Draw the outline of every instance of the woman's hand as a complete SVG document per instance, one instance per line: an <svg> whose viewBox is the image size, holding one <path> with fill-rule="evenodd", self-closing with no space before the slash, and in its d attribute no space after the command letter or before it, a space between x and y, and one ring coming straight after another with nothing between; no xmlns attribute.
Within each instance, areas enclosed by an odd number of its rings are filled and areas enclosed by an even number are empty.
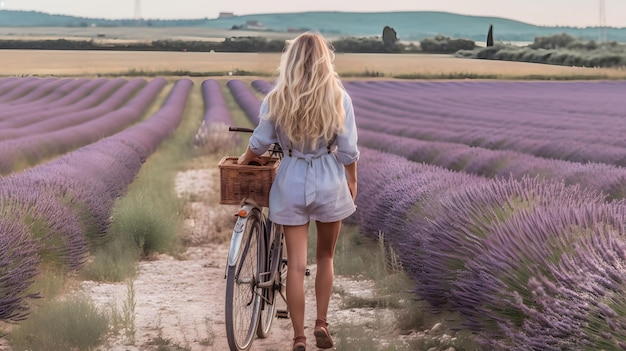
<svg viewBox="0 0 626 351"><path fill-rule="evenodd" d="M353 202L354 202L356 197L357 191L357 183L358 182L349 180L347 181L349 190L352 197Z"/></svg>
<svg viewBox="0 0 626 351"><path fill-rule="evenodd" d="M257 159L259 157L248 147L244 153L239 157L237 163L241 165L247 165L253 160Z"/></svg>
<svg viewBox="0 0 626 351"><path fill-rule="evenodd" d="M348 186L353 200L354 202L357 194L357 163L356 160L353 164L345 165L346 175Z"/></svg>
<svg viewBox="0 0 626 351"><path fill-rule="evenodd" d="M238 158L237 163L238 164L243 165L247 165L249 162L246 157L246 153L244 153Z"/></svg>

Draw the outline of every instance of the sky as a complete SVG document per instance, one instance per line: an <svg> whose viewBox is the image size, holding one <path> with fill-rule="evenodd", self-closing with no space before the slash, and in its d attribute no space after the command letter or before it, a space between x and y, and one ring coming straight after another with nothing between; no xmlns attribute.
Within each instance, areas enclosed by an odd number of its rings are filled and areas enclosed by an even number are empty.
<svg viewBox="0 0 626 351"><path fill-rule="evenodd" d="M429 0L362 0L358 2L352 1L324 0L307 1L295 0L0 0L0 9L11 10L31 10L49 13L95 18L126 19L135 18L137 12L144 19L189 19L216 18L220 12L233 12L237 15L313 11L344 11L367 12L408 11L442 11L468 15L503 17L536 25L553 26L572 26L577 27L598 26L601 22L600 2L605 1L605 24L612 27L626 27L626 0ZM136 2L140 5L136 11Z"/></svg>

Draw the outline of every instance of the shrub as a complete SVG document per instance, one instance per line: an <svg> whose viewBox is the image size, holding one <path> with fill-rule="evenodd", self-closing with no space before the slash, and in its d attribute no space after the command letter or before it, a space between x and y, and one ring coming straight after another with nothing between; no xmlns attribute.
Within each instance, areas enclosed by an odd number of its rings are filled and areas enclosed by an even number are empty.
<svg viewBox="0 0 626 351"><path fill-rule="evenodd" d="M373 38L349 38L339 39L332 42L333 46L337 52L351 52L374 53L382 53L387 52L383 41L377 37Z"/></svg>
<svg viewBox="0 0 626 351"><path fill-rule="evenodd" d="M474 40L464 39L455 39L451 38L441 35L437 35L436 37L423 39L420 43L423 52L430 53L454 53L460 50L473 50L476 46Z"/></svg>
<svg viewBox="0 0 626 351"><path fill-rule="evenodd" d="M66 350L87 350L92 349L104 341L109 325L109 319L106 313L98 311L93 302L87 297L80 295L76 295L66 299L60 299L34 310L27 320L23 321L18 328L14 329L9 336L10 343L14 349L37 351Z"/></svg>
<svg viewBox="0 0 626 351"><path fill-rule="evenodd" d="M557 34L558 35L537 37L534 40L533 44L529 45L532 49L550 49L565 48L569 45L576 42L578 40L567 33Z"/></svg>

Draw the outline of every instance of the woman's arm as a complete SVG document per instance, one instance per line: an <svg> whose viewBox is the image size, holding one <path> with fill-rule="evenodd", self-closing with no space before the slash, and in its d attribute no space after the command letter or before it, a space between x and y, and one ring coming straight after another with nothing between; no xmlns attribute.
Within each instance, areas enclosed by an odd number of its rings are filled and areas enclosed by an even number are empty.
<svg viewBox="0 0 626 351"><path fill-rule="evenodd" d="M265 153L273 143L279 142L278 141L274 125L265 115L267 111L267 102L265 98L261 105L259 114L260 118L259 123L255 128L251 136L246 150L238 159L238 164L243 164L245 165L254 160Z"/></svg>
<svg viewBox="0 0 626 351"><path fill-rule="evenodd" d="M344 109L346 114L345 117L345 127L344 132L337 135L336 143L337 145L337 157L340 162L345 165L351 164L357 161L360 155L357 143L358 143L358 135L354 111L350 96L346 93L344 93Z"/></svg>

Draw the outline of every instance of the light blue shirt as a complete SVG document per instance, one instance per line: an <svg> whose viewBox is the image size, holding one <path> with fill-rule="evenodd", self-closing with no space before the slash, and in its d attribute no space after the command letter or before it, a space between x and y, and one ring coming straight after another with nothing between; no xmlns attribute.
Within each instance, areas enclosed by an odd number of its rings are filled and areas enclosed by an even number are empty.
<svg viewBox="0 0 626 351"><path fill-rule="evenodd" d="M344 90L343 99L343 106L346 114L344 131L336 136L329 154L326 141L321 140L316 149L301 151L292 149L292 157L288 152L291 143L284 133L267 117L267 99L263 100L260 109L260 121L249 140L250 149L258 155L265 153L273 143L279 143L285 153L270 191L269 205L270 211L270 219L276 223L287 225L301 225L313 220L324 222L332 222L344 219L352 214L356 209L347 185L344 166L356 162L360 155L357 144L358 139L354 111L350 96Z"/></svg>

